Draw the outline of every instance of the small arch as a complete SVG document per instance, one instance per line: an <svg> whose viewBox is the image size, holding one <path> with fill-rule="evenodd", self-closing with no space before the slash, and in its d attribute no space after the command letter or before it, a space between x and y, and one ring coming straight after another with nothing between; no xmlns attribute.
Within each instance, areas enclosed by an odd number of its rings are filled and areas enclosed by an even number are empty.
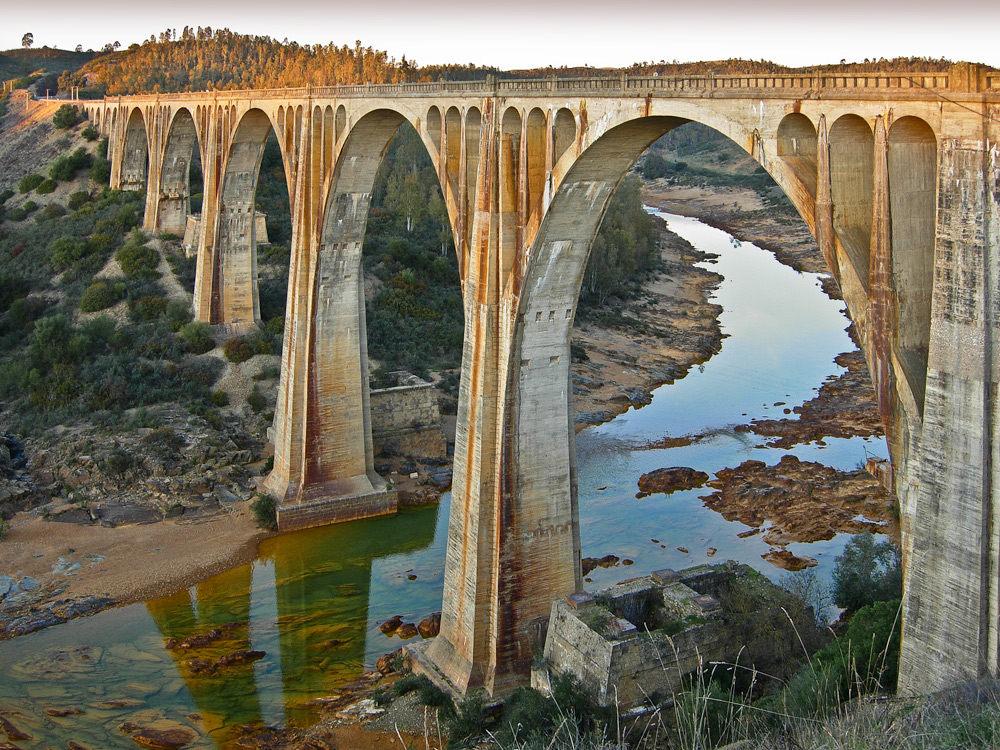
<svg viewBox="0 0 1000 750"><path fill-rule="evenodd" d="M527 212L529 216L541 210L545 183L546 163L546 115L540 108L534 108L529 112L525 122L526 156Z"/></svg>
<svg viewBox="0 0 1000 750"><path fill-rule="evenodd" d="M460 170L460 165L462 142L462 119L460 111L455 107L451 107L446 111L445 126L446 152L443 156L446 163L448 175L457 180ZM456 195L458 194L459 185L455 184L453 188Z"/></svg>
<svg viewBox="0 0 1000 750"><path fill-rule="evenodd" d="M937 140L931 127L921 118L906 116L895 121L888 131L888 162L891 227L891 254L892 282L898 309L898 330L897 353L919 409L923 411L930 329L937 199Z"/></svg>
<svg viewBox="0 0 1000 750"><path fill-rule="evenodd" d="M431 141L440 155L441 145L441 122L442 122L440 110L437 106L432 105L427 111L426 120L426 130Z"/></svg>
<svg viewBox="0 0 1000 750"><path fill-rule="evenodd" d="M576 138L576 124L574 114L567 108L560 108L555 114L552 131L553 145L553 165L556 164Z"/></svg>
<svg viewBox="0 0 1000 750"><path fill-rule="evenodd" d="M120 179L120 189L130 191L140 191L145 189L148 175L148 139L142 109L134 108L129 116L125 130L123 155Z"/></svg>
<svg viewBox="0 0 1000 750"><path fill-rule="evenodd" d="M477 107L471 107L465 114L466 162L466 181L469 195L474 194L478 177L482 121L481 112Z"/></svg>
<svg viewBox="0 0 1000 750"><path fill-rule="evenodd" d="M191 213L191 165L196 162L200 165L200 154L196 125L189 109L179 108L169 126L160 173L160 196L155 224L158 230L184 236L188 218ZM196 171L200 180L200 167Z"/></svg>
<svg viewBox="0 0 1000 750"><path fill-rule="evenodd" d="M778 128L777 135L778 156L786 163L811 196L815 200L817 181L817 136L815 127L809 118L799 113L792 113L783 118Z"/></svg>
<svg viewBox="0 0 1000 750"><path fill-rule="evenodd" d="M323 170L324 178L330 171L333 161L336 141L335 118L334 110L331 105L327 105L323 112Z"/></svg>
<svg viewBox="0 0 1000 750"><path fill-rule="evenodd" d="M829 131L830 173L834 228L851 263L864 288L868 289L873 203L874 135L867 121L856 115L845 115L836 120Z"/></svg>
<svg viewBox="0 0 1000 750"><path fill-rule="evenodd" d="M335 122L335 141L339 141L346 128L346 109L344 105L341 105L337 107Z"/></svg>

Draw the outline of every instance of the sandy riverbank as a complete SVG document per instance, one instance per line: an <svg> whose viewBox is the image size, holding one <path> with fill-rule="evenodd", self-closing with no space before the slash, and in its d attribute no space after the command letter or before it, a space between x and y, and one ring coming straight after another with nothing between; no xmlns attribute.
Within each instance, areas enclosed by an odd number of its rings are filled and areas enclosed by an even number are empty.
<svg viewBox="0 0 1000 750"><path fill-rule="evenodd" d="M259 541L271 534L257 529L244 502L217 515L192 521L166 520L151 524L131 525L113 528L47 521L30 513L17 514L3 546L3 568L6 573L30 577L53 599L107 597L119 604L127 604L169 594L188 587L214 574L254 559Z"/></svg>

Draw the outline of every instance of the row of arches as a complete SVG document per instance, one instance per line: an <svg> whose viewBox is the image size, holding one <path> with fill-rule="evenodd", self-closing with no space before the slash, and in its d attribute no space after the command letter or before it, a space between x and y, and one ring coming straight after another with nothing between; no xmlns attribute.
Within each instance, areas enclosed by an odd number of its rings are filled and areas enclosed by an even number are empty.
<svg viewBox="0 0 1000 750"><path fill-rule="evenodd" d="M876 194L888 195L888 247L891 288L896 308L896 355L913 390L919 410L922 406L930 333L937 193L937 139L931 127L919 117L906 116L895 119L887 129L878 117L874 130L867 120L853 113L836 118L828 132L830 197L833 205L833 228L851 268L866 293L873 294L873 270L878 260L874 256L878 239L873 232L873 217L886 207L876 205ZM813 122L800 112L784 116L777 130L777 155L786 163L815 202L821 176L818 172L819 138Z"/></svg>

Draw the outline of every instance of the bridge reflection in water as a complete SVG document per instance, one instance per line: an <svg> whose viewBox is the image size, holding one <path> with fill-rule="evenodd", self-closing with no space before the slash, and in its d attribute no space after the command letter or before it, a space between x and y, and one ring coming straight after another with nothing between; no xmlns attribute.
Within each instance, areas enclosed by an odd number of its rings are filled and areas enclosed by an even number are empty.
<svg viewBox="0 0 1000 750"><path fill-rule="evenodd" d="M400 645L398 639L388 639L376 628L378 623L397 613L414 622L440 606L447 509L427 508L380 519L307 530L282 536L262 542L259 561L218 575L189 589L145 604L167 647L174 641L194 640L190 647L167 648L208 731L221 746L237 739L242 725L301 726L315 720L316 711L310 700L335 693L337 688L357 678L366 663ZM266 654L257 660L211 669L211 665L230 654L256 650ZM201 643L196 639L218 628L221 636ZM414 581L406 577L411 568L418 576Z"/></svg>

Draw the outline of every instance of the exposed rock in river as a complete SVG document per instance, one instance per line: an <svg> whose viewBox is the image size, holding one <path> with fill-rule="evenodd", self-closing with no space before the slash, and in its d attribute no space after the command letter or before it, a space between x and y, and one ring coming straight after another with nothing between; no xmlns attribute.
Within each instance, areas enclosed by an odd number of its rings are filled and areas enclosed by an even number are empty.
<svg viewBox="0 0 1000 750"><path fill-rule="evenodd" d="M793 542L811 542L829 539L840 533L857 533L865 530L885 534L898 543L899 529L895 501L878 481L862 469L846 472L813 462L804 462L791 455L785 455L778 464L770 467L760 461L746 461L737 467L718 471L715 479L707 483L715 492L703 498L706 506L722 514L727 520L738 521L756 530L769 523L762 540L780 549Z"/></svg>
<svg viewBox="0 0 1000 750"><path fill-rule="evenodd" d="M858 436L865 437L881 435L883 428L864 356L859 350L837 355L834 362L847 369L843 374L830 376L822 385L816 397L791 411L799 415L799 419L755 420L749 425L749 430L758 435L777 438L768 442L769 447L788 448L797 444L820 440L824 437L848 438Z"/></svg>
<svg viewBox="0 0 1000 750"><path fill-rule="evenodd" d="M642 498L654 493L670 494L677 491L692 489L702 486L710 478L707 473L687 467L671 467L657 469L651 472L643 474L638 481L639 492L635 494L636 498Z"/></svg>

